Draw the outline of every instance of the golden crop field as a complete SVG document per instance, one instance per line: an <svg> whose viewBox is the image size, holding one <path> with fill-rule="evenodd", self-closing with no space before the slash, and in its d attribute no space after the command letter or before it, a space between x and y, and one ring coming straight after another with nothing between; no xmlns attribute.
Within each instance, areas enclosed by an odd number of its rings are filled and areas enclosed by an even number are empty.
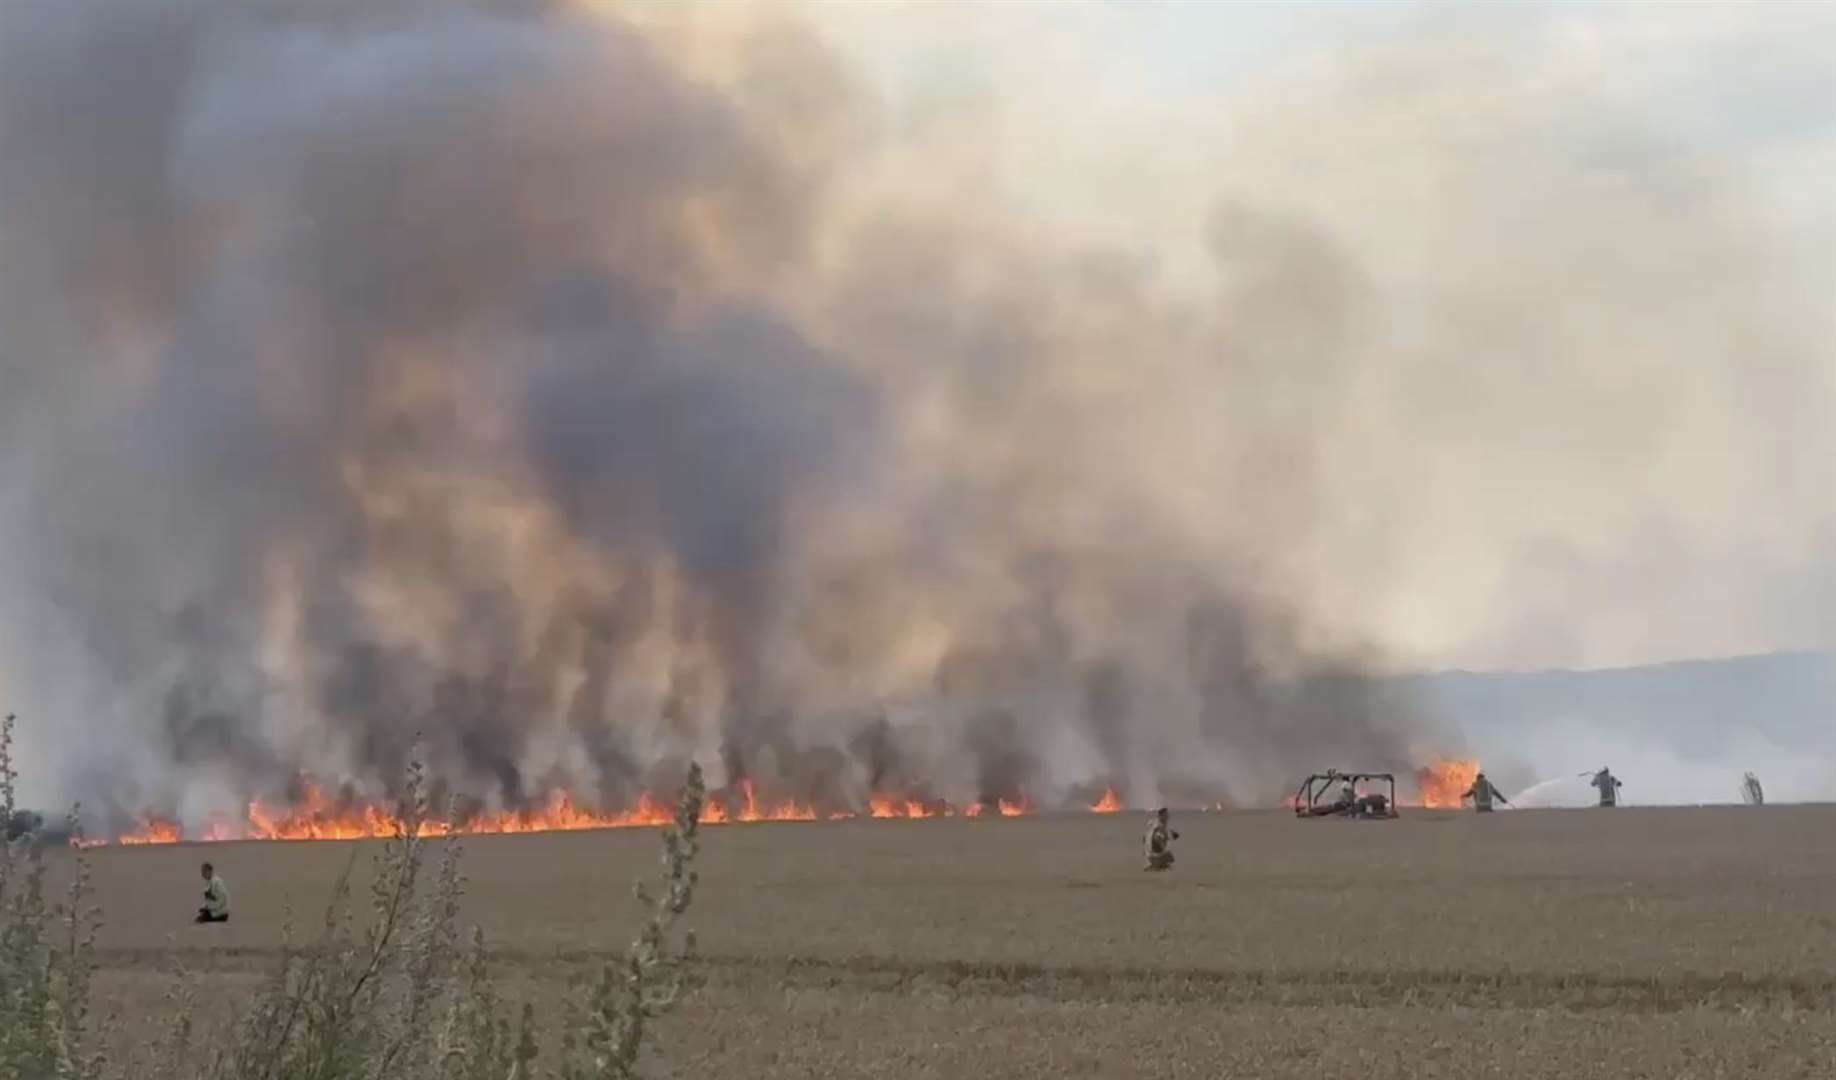
<svg viewBox="0 0 1836 1080"><path fill-rule="evenodd" d="M1415 811L1394 822L1299 821L1281 812L1177 815L1179 865L1165 875L1140 870L1141 814L725 826L704 830L700 895L688 916L705 956L701 981L685 1008L661 1021L653 1074L686 1077L1508 1077L1518 1080L1589 1077L1836 1077L1836 806L1471 813ZM90 852L106 917L99 991L120 1043L143 1038L173 951L220 988L223 1017L277 949L286 907L309 928L350 851L348 843L248 843L105 849ZM467 919L483 925L513 990L550 1009L598 957L624 947L636 922L628 885L656 866L656 833L632 830L467 839ZM234 922L222 927L193 927L200 858L212 859L233 890Z"/></svg>

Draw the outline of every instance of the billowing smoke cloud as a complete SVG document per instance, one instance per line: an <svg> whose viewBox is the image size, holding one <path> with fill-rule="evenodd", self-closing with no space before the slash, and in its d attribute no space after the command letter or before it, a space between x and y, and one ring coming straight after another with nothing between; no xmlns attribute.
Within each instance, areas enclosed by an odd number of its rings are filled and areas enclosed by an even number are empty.
<svg viewBox="0 0 1836 1080"><path fill-rule="evenodd" d="M1370 231L1293 207L1262 180L1283 140L1241 131L1244 158L1184 224L1204 272L1156 265L1153 244L1049 228L997 184L1007 140L977 102L894 108L806 27L779 17L611 15L557 3L240 4L202 0L164 5L16 3L0 17L0 600L0 688L29 715L49 794L201 818L255 794L284 795L303 772L380 792L419 732L438 776L496 805L521 805L559 787L613 807L671 779L689 757L771 793L852 806L876 788L960 801L1023 797L1048 806L1115 784L1130 799L1272 800L1300 771L1334 763L1402 767L1427 750L1457 750L1372 677L1376 581L1416 581L1440 551L1398 524L1387 498L1436 487L1375 402L1433 440L1461 433L1456 358L1484 344L1529 364L1566 339L1608 340L1582 311L1559 336L1501 299L1537 268L1498 274L1499 290L1398 295L1397 268L1365 256ZM1477 204L1499 177L1490 171L1459 190ZM1611 197L1548 212L1610 213Z"/></svg>
<svg viewBox="0 0 1836 1080"><path fill-rule="evenodd" d="M878 789L956 800L1060 801L1114 784L1133 797L1271 798L1303 760L1406 760L1403 721L1350 666L1314 659L1282 593L1250 590L1251 571L1137 481L1136 436L1176 399L1154 350L1209 323L1156 305L1136 267L1096 256L1067 261L959 218L849 202L837 187L865 100L817 43L785 23L758 29L741 46L773 91L744 97L713 88L621 21L543 5L267 6L197 4L12 7L0 67L9 580L8 689L48 722L63 788L119 810L150 806L195 818L253 794L284 797L303 771L381 791L419 732L439 776L497 805L521 806L558 787L621 806L692 756L771 791L838 807ZM1233 217L1217 236L1311 296L1281 325L1325 350L1354 287L1321 252ZM1302 429L1267 439L1271 454L1305 453ZM1261 462L1303 491L1305 460Z"/></svg>

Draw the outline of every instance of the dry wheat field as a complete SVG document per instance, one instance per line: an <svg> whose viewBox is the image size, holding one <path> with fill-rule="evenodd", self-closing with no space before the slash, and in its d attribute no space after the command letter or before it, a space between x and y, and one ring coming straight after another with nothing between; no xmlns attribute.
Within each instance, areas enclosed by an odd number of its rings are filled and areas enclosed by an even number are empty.
<svg viewBox="0 0 1836 1080"><path fill-rule="evenodd" d="M1140 814L724 826L704 831L701 892L688 918L706 956L692 1001L662 1022L652 1074L685 1077L1323 1077L1836 1077L1836 806L1467 813L1416 811L1395 822L1299 821L1278 811L1177 816L1179 865L1164 876L1139 870ZM161 994L162 968L175 950L220 989L223 1016L277 950L287 906L309 927L351 851L348 843L247 843L104 849L90 852L106 917L98 1005L117 1014L114 1038L132 1043ZM656 865L655 833L629 830L467 839L467 919L483 925L512 989L548 1009L599 955L623 947L635 923L628 885ZM233 890L235 921L224 927L192 927L200 859L213 859Z"/></svg>

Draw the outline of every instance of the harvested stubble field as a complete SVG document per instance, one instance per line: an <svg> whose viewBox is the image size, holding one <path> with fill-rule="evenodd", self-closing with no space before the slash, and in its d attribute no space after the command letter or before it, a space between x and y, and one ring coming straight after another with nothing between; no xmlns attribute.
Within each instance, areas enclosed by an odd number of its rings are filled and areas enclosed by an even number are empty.
<svg viewBox="0 0 1836 1080"><path fill-rule="evenodd" d="M693 1000L662 1023L654 1074L687 1077L1322 1077L1836 1077L1836 806L1456 814L1416 811L1395 822L1298 821L1281 812L1178 816L1177 868L1162 876L1139 870L1140 814L726 826L704 831L703 886L690 917L708 961ZM308 928L350 851L346 843L248 843L93 851L106 916L99 1004L120 1014L119 1040L143 1038L138 1018L160 992L162 962L173 948L221 982L224 1013L278 947L286 904ZM512 988L548 1008L598 955L624 946L635 923L627 886L655 867L656 834L635 830L467 839L468 919L483 924ZM200 858L213 859L233 888L236 921L224 927L191 927Z"/></svg>

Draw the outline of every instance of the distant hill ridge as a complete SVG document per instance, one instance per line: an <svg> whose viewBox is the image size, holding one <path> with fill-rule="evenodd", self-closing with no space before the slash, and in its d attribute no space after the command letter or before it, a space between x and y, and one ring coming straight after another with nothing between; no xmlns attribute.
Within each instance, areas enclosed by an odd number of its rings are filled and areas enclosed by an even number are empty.
<svg viewBox="0 0 1836 1080"><path fill-rule="evenodd" d="M1518 672L1449 671L1396 677L1389 686L1408 708L1428 718L1466 754L1481 758L1507 782L1521 784L1574 776L1576 771L1608 765L1627 776L1629 797L1640 802L1736 801L1742 771L1755 769L1766 783L1768 796L1799 800L1836 798L1836 653L1801 651L1601 669ZM1573 781L1569 799L1584 797L1583 784Z"/></svg>
<svg viewBox="0 0 1836 1080"><path fill-rule="evenodd" d="M1706 751L1735 734L1763 734L1790 744L1836 742L1836 654L1817 652L1785 652L1720 659L1688 660L1653 665L1589 670L1549 670L1530 672L1488 672L1454 671L1400 677L1398 684L1429 714L1462 727L1540 723L1561 719L1604 724L1621 730L1647 728L1665 743L1682 739Z"/></svg>

